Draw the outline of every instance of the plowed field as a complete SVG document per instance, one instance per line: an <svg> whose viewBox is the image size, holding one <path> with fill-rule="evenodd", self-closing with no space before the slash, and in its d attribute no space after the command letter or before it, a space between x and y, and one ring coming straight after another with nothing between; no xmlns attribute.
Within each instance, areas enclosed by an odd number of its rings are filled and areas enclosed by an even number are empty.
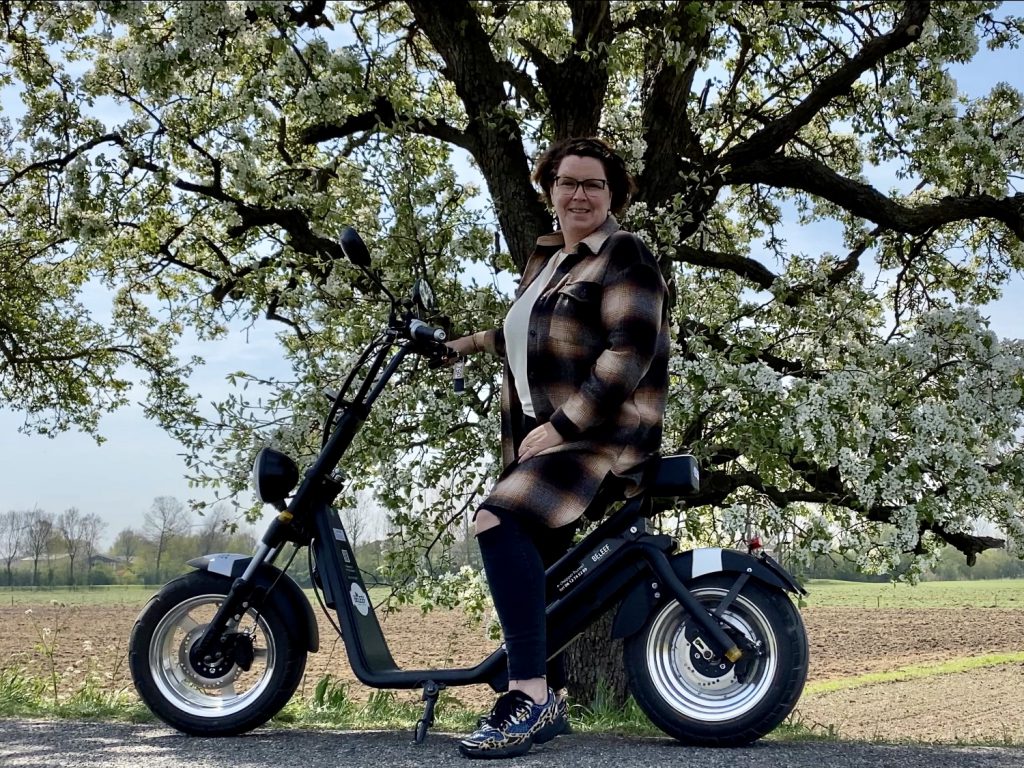
<svg viewBox="0 0 1024 768"><path fill-rule="evenodd" d="M931 675L911 681L867 684L828 693L806 693L794 716L807 726L834 731L847 738L947 741L974 740L1024 743L1024 663L1012 663L950 674ZM1024 609L976 608L916 608L809 607L802 610L812 650L808 683L844 679L906 667L998 653L1024 652ZM0 606L0 667L22 667L39 676L49 676L52 660L64 690L73 691L88 673L97 676L105 687L131 689L126 668L126 642L141 605L136 599L114 604L55 606L47 603L43 592L38 603ZM436 611L426 617L410 607L382 622L398 666L422 668L452 664L470 666L495 648L481 627L468 626L460 612ZM316 681L328 673L351 682L351 694L357 698L368 693L352 676L342 647L328 623L321 617L321 651L311 656L302 690L308 695ZM486 687L453 690L464 703L483 707L493 696Z"/></svg>

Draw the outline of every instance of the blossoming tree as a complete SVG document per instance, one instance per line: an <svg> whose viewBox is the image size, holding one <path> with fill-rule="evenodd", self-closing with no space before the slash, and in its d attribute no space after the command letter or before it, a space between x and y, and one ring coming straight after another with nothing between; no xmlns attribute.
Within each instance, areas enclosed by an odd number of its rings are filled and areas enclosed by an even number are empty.
<svg viewBox="0 0 1024 768"><path fill-rule="evenodd" d="M672 285L675 350L665 450L690 449L706 467L702 492L666 512L662 522L692 541L735 541L753 527L804 554L849 552L873 567L892 568L906 552L914 555L910 576L946 541L972 557L998 542L973 532L982 517L1021 544L1023 346L990 331L984 308L1024 266L1024 194L1016 190L1024 164L1024 96L1003 82L978 99L961 94L947 67L972 59L980 46L1017 47L1024 23L995 2L548 2L254 0L250 2L0 2L5 95L18 93L24 106L1 123L0 394L39 429L96 428L98 414L123 402L128 383L116 367L126 359L150 374L149 411L189 447L196 479L240 493L253 447L269 439L308 456L310 423L321 410L315 391L339 372L382 315L381 299L339 255L338 232L353 224L373 246L378 271L397 288L426 273L461 332L497 323L508 303L508 283L552 218L528 180L533 155L554 138L605 135L626 153L642 190L623 222L649 241ZM472 371L473 395L463 401L434 394L445 387L437 372L419 371L386 395L353 459L394 513L393 575L425 574L433 562L422 555L445 544L495 471L496 363L480 361ZM197 409L186 380L195 361L176 359L174 341L187 326L206 338L263 318L281 322L281 352L291 374L269 381L233 373L238 388L210 414ZM835 243L807 253L786 245L795 231L831 221ZM94 319L82 311L82 294L100 284L113 295L109 318ZM507 248L494 250L496 228Z"/></svg>

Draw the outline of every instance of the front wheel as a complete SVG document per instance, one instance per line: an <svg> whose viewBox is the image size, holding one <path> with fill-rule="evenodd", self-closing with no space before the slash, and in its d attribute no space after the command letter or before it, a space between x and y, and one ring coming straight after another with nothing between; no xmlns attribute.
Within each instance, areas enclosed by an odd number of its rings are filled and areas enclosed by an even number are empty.
<svg viewBox="0 0 1024 768"><path fill-rule="evenodd" d="M232 631L238 633L239 652L219 667L195 668L190 652L224 600L232 582L205 571L196 571L169 582L152 598L135 623L129 643L129 665L136 688L143 701L157 717L178 730L192 735L227 736L246 732L266 722L288 702L303 677L307 653L305 644L292 635L287 621L270 598L259 610L250 607Z"/></svg>
<svg viewBox="0 0 1024 768"><path fill-rule="evenodd" d="M775 728L794 708L805 684L808 661L808 644L801 616L785 592L750 580L720 617L730 635L740 640L746 656L735 665L718 658L708 659L688 640L695 634L687 615L676 599L664 604L654 611L640 631L625 640L624 661L634 699L655 725L669 735L687 744L706 746L738 746L755 741ZM714 574L694 580L687 586L700 603L712 611L731 590L736 576Z"/></svg>

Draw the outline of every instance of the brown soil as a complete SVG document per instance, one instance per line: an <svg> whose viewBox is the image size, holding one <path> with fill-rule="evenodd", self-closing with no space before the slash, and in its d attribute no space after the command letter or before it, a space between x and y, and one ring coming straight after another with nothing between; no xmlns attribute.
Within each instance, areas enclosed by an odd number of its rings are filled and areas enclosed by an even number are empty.
<svg viewBox="0 0 1024 768"><path fill-rule="evenodd" d="M1024 665L1017 664L908 682L873 685L826 694L805 694L794 717L810 727L838 730L843 737L941 740L1024 741L1024 707L1019 706L1024 688ZM915 664L1001 652L1024 652L1024 610L808 608L803 613L812 650L808 682L842 678ZM74 691L90 673L107 688L132 690L125 659L127 639L140 607L135 604L67 607L0 607L0 667L23 666L36 676L47 677L56 670L62 691ZM469 626L460 612L437 610L425 617L411 607L383 620L383 628L399 667L470 666L486 656L495 647L482 626ZM308 695L319 678L329 673L349 683L352 697L363 700L370 692L352 676L342 645L325 619L320 615L321 651L310 656L302 692ZM488 688L479 686L452 691L465 704L483 708L493 697ZM414 700L414 691L400 694Z"/></svg>
<svg viewBox="0 0 1024 768"><path fill-rule="evenodd" d="M836 732L843 738L873 740L956 742L1024 743L1024 664L1017 663L913 680L863 686L829 693L806 694L792 717L820 733ZM974 608L900 610L896 609L818 608L803 611L810 644L811 661L808 682L828 680L896 669L911 665L996 653L1024 652L1024 611Z"/></svg>
<svg viewBox="0 0 1024 768"><path fill-rule="evenodd" d="M900 610L888 609L838 608L808 608L802 611L809 639L811 660L808 681L826 680L900 668L908 665L990 654L1024 651L1024 610L1010 610L978 608Z"/></svg>
<svg viewBox="0 0 1024 768"><path fill-rule="evenodd" d="M911 681L865 686L836 692L805 695L792 717L818 733L836 733L842 738L873 741L920 741L950 743L1024 744L1024 664L1016 663Z"/></svg>

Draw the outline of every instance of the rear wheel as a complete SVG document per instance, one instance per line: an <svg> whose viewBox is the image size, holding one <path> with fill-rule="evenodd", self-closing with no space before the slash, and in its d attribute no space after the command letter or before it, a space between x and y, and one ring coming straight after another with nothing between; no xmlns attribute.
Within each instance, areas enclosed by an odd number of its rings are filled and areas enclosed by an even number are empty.
<svg viewBox="0 0 1024 768"><path fill-rule="evenodd" d="M195 571L169 583L147 604L134 625L129 646L129 665L138 694L155 715L178 730L194 735L225 736L245 732L266 722L288 702L300 682L306 663L306 644L294 634L271 598L260 610L249 608L232 632L237 633L234 653L222 662L198 669L190 652L223 601L232 582L205 571Z"/></svg>
<svg viewBox="0 0 1024 768"><path fill-rule="evenodd" d="M801 616L785 592L750 580L720 617L725 627L746 653L736 665L718 657L707 659L691 641L697 632L685 611L676 599L664 604L652 613L641 631L626 639L623 652L631 691L637 703L659 729L687 744L713 746L736 746L750 743L774 729L793 709L803 689L808 665L808 645ZM736 576L715 573L695 580L688 585L693 596L711 611L729 593Z"/></svg>

